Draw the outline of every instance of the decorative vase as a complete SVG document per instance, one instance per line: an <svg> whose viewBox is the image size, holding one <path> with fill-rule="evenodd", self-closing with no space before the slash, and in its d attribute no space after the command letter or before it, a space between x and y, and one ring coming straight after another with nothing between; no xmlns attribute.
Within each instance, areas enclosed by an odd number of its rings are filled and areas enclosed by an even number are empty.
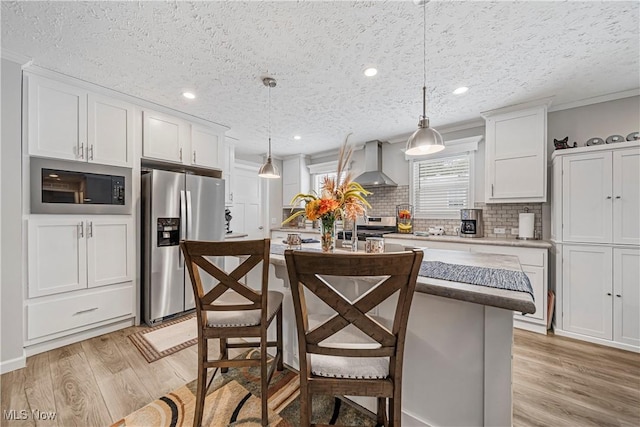
<svg viewBox="0 0 640 427"><path fill-rule="evenodd" d="M335 215L326 215L321 218L321 246L323 252L334 252L335 248Z"/></svg>

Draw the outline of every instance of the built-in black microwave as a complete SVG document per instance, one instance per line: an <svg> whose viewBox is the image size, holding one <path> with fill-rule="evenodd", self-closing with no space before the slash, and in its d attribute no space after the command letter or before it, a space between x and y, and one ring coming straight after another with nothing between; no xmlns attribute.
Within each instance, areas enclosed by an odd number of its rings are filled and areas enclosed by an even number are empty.
<svg viewBox="0 0 640 427"><path fill-rule="evenodd" d="M100 165L88 163L36 158L31 157L30 161L31 197L31 213L44 213L49 214L68 213L91 214L131 214L130 204L131 194L131 169Z"/></svg>

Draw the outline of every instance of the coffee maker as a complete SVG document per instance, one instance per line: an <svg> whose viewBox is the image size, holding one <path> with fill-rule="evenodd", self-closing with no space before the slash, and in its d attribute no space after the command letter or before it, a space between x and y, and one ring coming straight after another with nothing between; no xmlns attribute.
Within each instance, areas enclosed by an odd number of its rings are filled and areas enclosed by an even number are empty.
<svg viewBox="0 0 640 427"><path fill-rule="evenodd" d="M482 209L461 209L460 212L461 219L460 232L460 237L464 237L475 238L484 236L482 216Z"/></svg>

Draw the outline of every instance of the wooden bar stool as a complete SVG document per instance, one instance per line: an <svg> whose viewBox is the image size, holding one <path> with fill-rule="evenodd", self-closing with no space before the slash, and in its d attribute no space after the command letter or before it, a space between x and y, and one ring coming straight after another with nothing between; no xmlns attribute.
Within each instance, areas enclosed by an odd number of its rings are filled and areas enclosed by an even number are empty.
<svg viewBox="0 0 640 427"><path fill-rule="evenodd" d="M198 327L198 371L195 416L193 426L200 427L202 422L206 392L208 387L206 381L208 368L220 368L224 373L230 367L260 366L261 377L262 425L266 426L268 422L267 394L269 382L275 369L283 370L282 353L283 346L282 337L282 293L268 290L268 280L270 239L230 242L181 241L180 245L190 276L195 296L196 311ZM229 274L209 261L206 257L222 257L224 256L246 256L243 262ZM228 359L228 348L251 348L260 347L260 359ZM255 266L262 262L261 290L257 291L240 282ZM210 339L220 339L220 360L208 360L208 343ZM200 270L212 276L219 282L210 291L204 293ZM267 341L267 329L275 317L277 321L277 341ZM267 372L267 347L274 347L278 350L271 367ZM259 338L260 342L228 343L228 338L251 338Z"/></svg>
<svg viewBox="0 0 640 427"><path fill-rule="evenodd" d="M405 338L410 308L423 255L422 251L376 254L327 254L286 250L285 257L290 280L298 333L301 389L300 396L301 426L311 426L311 402L313 394L368 396L376 397L378 424L386 426L401 426L402 367ZM362 277L371 276L374 286L351 303L330 284L331 276ZM307 309L305 291L309 291L337 313L313 326ZM367 314L397 292L398 296L392 321L386 322ZM364 342L355 335L364 336L368 342Z"/></svg>

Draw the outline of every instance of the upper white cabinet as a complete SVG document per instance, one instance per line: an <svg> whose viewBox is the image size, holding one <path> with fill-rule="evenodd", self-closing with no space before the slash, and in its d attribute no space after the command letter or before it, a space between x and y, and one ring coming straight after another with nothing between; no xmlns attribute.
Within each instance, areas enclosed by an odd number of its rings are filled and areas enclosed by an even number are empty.
<svg viewBox="0 0 640 427"><path fill-rule="evenodd" d="M176 117L149 110L143 110L143 143L142 156L147 158L203 167L221 169L223 164L224 150L224 131L216 128L191 123Z"/></svg>
<svg viewBox="0 0 640 427"><path fill-rule="evenodd" d="M290 201L299 193L308 193L310 190L310 176L306 156L302 155L297 155L299 156L290 157L283 160L282 182L283 184L283 205L286 207L291 207Z"/></svg>
<svg viewBox="0 0 640 427"><path fill-rule="evenodd" d="M509 108L482 113L486 120L486 157L485 202L490 203L546 202L546 128L547 104L515 111Z"/></svg>
<svg viewBox="0 0 640 427"><path fill-rule="evenodd" d="M27 138L30 155L80 161L84 161L117 166L131 167L133 163L132 159L133 137L133 106L124 102L93 94L84 89L68 85L37 76L27 74Z"/></svg>
<svg viewBox="0 0 640 427"><path fill-rule="evenodd" d="M562 156L561 171L562 186L561 194L554 195L554 202L562 205L562 223L557 234L561 234L562 241L570 242L628 244L635 245L640 244L640 178L640 148L626 148L625 149L588 152L580 154L567 154ZM561 167L557 161L555 167Z"/></svg>
<svg viewBox="0 0 640 427"><path fill-rule="evenodd" d="M223 172L222 176L225 181L225 205L229 206L233 205L234 196L235 174L235 145L237 140L229 137L225 137L223 164L222 166Z"/></svg>
<svg viewBox="0 0 640 427"><path fill-rule="evenodd" d="M185 158L188 163L189 160L190 136L188 123L178 118L170 116L150 110L143 110L143 146L142 153L143 157L182 163Z"/></svg>
<svg viewBox="0 0 640 427"><path fill-rule="evenodd" d="M221 168L224 163L224 135L210 128L196 125L191 125L191 164L211 168Z"/></svg>

